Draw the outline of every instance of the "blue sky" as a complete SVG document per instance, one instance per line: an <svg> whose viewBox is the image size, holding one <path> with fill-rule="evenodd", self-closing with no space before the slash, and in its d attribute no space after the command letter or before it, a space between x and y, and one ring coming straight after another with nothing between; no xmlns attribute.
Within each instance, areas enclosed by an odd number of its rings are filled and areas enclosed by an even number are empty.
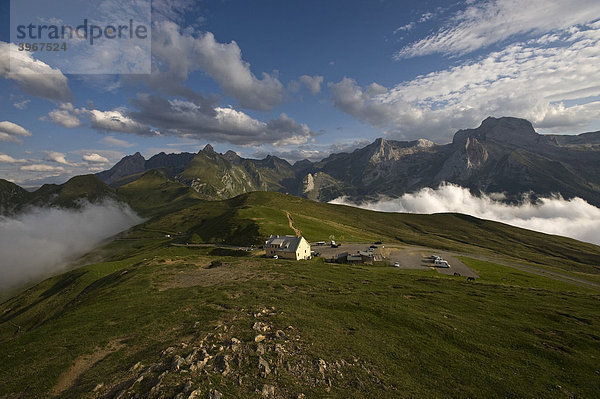
<svg viewBox="0 0 600 399"><path fill-rule="evenodd" d="M351 151L379 137L401 140L427 138L439 143L450 142L456 129L476 127L487 116L515 116L529 119L539 132L571 134L600 129L600 80L596 69L600 62L600 3L596 0L368 1L153 1L152 24L152 75L110 75L70 74L33 52L20 54L10 65L28 73L9 73L10 23L9 0L0 0L0 177L28 187L48 182L63 182L70 176L107 169L125 155L138 151L147 157L159 152L196 152L209 142L221 153L231 148L246 157L281 156L291 161L307 158L317 161L332 152ZM128 1L97 0L104 7L128 5ZM143 4L145 0L130 0L130 4Z"/></svg>

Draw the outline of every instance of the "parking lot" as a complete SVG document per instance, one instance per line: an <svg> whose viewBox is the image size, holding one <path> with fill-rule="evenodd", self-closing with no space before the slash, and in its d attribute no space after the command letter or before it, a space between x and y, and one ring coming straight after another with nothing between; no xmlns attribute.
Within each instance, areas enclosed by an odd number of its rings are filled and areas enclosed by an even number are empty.
<svg viewBox="0 0 600 399"><path fill-rule="evenodd" d="M359 251L368 251L370 245L373 244L365 243L342 243L342 245L336 248L333 248L329 245L318 246L314 244L311 244L311 250L320 253L319 257L320 256L326 259L337 258L337 255L346 252L352 254L356 253ZM381 248L377 247L373 252L375 261L381 261L382 259Z"/></svg>
<svg viewBox="0 0 600 399"><path fill-rule="evenodd" d="M453 275L457 272L460 276L473 277L479 277L476 273L461 262L451 253L422 247L410 246L384 245L375 245L378 247L373 251L375 260L379 261L383 260L389 262L390 266L397 262L400 268L408 269L435 270L442 274ZM329 245L320 246L312 244L311 249L316 252L320 253L320 256L326 259L336 258L338 254L346 252L351 253L356 253L359 251L367 251L371 243L343 243L339 247L333 248ZM441 257L449 263L451 267L449 268L436 267L431 255L437 255Z"/></svg>

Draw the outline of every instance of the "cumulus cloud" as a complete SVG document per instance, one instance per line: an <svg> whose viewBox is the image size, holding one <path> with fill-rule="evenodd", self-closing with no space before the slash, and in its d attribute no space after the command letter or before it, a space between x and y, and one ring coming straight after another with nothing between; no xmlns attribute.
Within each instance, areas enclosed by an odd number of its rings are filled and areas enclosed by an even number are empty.
<svg viewBox="0 0 600 399"><path fill-rule="evenodd" d="M105 239L143 221L128 206L114 202L106 202L102 204L86 204L80 210L49 208L36 208L13 218L0 217L0 251L2 258L0 265L0 293L29 283L35 282L63 271L68 262L88 252Z"/></svg>
<svg viewBox="0 0 600 399"><path fill-rule="evenodd" d="M103 111L97 110L90 110L88 113L92 127L99 130L107 131L131 133L148 136L153 136L157 133L147 126L132 119L124 114L124 110L116 109L114 110Z"/></svg>
<svg viewBox="0 0 600 399"><path fill-rule="evenodd" d="M12 164L17 163L24 163L28 161L25 159L16 159L9 155L0 153L0 163L8 163Z"/></svg>
<svg viewBox="0 0 600 399"><path fill-rule="evenodd" d="M323 82L324 77L319 75L315 76L302 75L299 78L300 83L304 84L310 91L313 95L315 95L321 92L321 86Z"/></svg>
<svg viewBox="0 0 600 399"><path fill-rule="evenodd" d="M592 66L600 63L600 24L595 24L572 29L567 33L541 37L532 41L513 44L500 51L490 53L479 60L423 75L389 88L374 83L365 87L359 86L355 80L349 78L330 84L334 105L341 110L394 136L410 139L426 136L433 139L449 140L451 134L459 129L476 125L489 115L521 117L530 120L536 127L553 131L567 130L572 132L584 129L600 115L600 102L593 99L600 94L596 71Z"/></svg>
<svg viewBox="0 0 600 399"><path fill-rule="evenodd" d="M283 101L285 89L274 73L263 73L260 79L255 76L250 69L250 64L243 60L241 50L235 41L228 43L218 43L211 32L197 33L189 29L182 30L176 23L169 21L157 21L153 26L152 49L153 55L159 61L157 68L163 74L154 74L164 79L181 83L187 79L189 73L200 69L216 80L225 93L239 101L242 107L259 110L269 110Z"/></svg>
<svg viewBox="0 0 600 399"><path fill-rule="evenodd" d="M102 164L111 162L107 159L107 158L95 153L89 153L91 154L86 154L82 156L82 160L92 163L102 163Z"/></svg>
<svg viewBox="0 0 600 399"><path fill-rule="evenodd" d="M455 212L504 223L519 227L546 233L565 236L600 245L600 209L593 206L579 198L566 200L558 196L540 199L537 203L526 200L518 205L507 204L502 202L503 194L483 195L479 197L472 195L469 190L453 184L443 184L436 189L425 188L417 192L406 194L399 198L393 199L382 199L378 201L355 204L343 198L339 198L330 202L341 204L356 206L366 209L388 212L400 212L426 214L445 212Z"/></svg>
<svg viewBox="0 0 600 399"><path fill-rule="evenodd" d="M66 159L66 155L63 153L58 152L54 151L46 151L45 154L45 160L51 162L59 163L59 164L72 166L73 164L67 161Z"/></svg>
<svg viewBox="0 0 600 399"><path fill-rule="evenodd" d="M75 109L71 103L64 103L60 105L59 109L56 109L49 112L48 117L53 122L63 126L67 128L74 128L80 126L81 122L78 116L85 112L83 109Z"/></svg>
<svg viewBox="0 0 600 399"><path fill-rule="evenodd" d="M19 125L9 121L2 121L0 124L0 141L9 141L13 142L22 143L21 137L32 136L31 132L24 128Z"/></svg>
<svg viewBox="0 0 600 399"><path fill-rule="evenodd" d="M56 101L64 102L68 101L71 96L67 77L58 69L53 68L45 63L41 61L34 59L30 52L22 51L18 51L15 45L0 41L0 74L3 78L13 80L18 83L19 88L25 92L35 96Z"/></svg>
<svg viewBox="0 0 600 399"><path fill-rule="evenodd" d="M394 55L396 59L407 58L437 53L442 53L447 55L468 53L520 34L540 35L550 31L565 29L575 25L585 24L597 20L600 13L600 3L595 0L571 0L567 2L560 0L489 0L480 2L468 3L467 7L451 16L445 25L436 32L403 48ZM398 29L408 30L415 25L409 24Z"/></svg>

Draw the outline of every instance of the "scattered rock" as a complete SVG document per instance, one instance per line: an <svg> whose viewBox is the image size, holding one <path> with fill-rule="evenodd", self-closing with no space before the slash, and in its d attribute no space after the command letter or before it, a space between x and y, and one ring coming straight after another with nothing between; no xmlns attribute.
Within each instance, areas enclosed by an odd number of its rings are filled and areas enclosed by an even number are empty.
<svg viewBox="0 0 600 399"><path fill-rule="evenodd" d="M239 339L235 338L231 338L231 340L230 349L235 352L240 348L241 342Z"/></svg>
<svg viewBox="0 0 600 399"><path fill-rule="evenodd" d="M275 394L275 388L273 385L265 384L262 388L262 396L266 398L273 398Z"/></svg>
<svg viewBox="0 0 600 399"><path fill-rule="evenodd" d="M268 362L265 360L260 356L259 357L259 363L258 365L260 372L261 377L265 378L265 377L271 373L271 369Z"/></svg>
<svg viewBox="0 0 600 399"><path fill-rule="evenodd" d="M208 399L222 399L222 394L217 390L212 390L209 392Z"/></svg>
<svg viewBox="0 0 600 399"><path fill-rule="evenodd" d="M163 356L168 355L174 352L175 350L175 348L173 347L169 347L167 348L160 353L163 355Z"/></svg>
<svg viewBox="0 0 600 399"><path fill-rule="evenodd" d="M100 383L98 384L94 387L93 392L96 392L104 387L104 383Z"/></svg>
<svg viewBox="0 0 600 399"><path fill-rule="evenodd" d="M319 371L323 376L326 370L327 366L326 362L322 359L319 359L318 362Z"/></svg>
<svg viewBox="0 0 600 399"><path fill-rule="evenodd" d="M265 348L263 344L259 343L258 343L256 348L256 352L259 354L264 354L265 352Z"/></svg>
<svg viewBox="0 0 600 399"><path fill-rule="evenodd" d="M191 379L187 379L183 387L181 392L185 394L189 393L192 389L192 383Z"/></svg>
<svg viewBox="0 0 600 399"><path fill-rule="evenodd" d="M197 399L201 398L202 391L201 389L197 389L193 391L192 391L188 397L188 399Z"/></svg>
<svg viewBox="0 0 600 399"><path fill-rule="evenodd" d="M267 323L259 322L255 322L252 328L257 331L264 332L268 331L270 328L270 327Z"/></svg>
<svg viewBox="0 0 600 399"><path fill-rule="evenodd" d="M284 338L285 336L285 332L281 330L277 330L276 333L276 337L279 338Z"/></svg>
<svg viewBox="0 0 600 399"><path fill-rule="evenodd" d="M230 368L229 361L231 357L232 356L226 355L220 355L215 358L215 366L219 372L220 372L224 375L226 375L230 372Z"/></svg>
<svg viewBox="0 0 600 399"><path fill-rule="evenodd" d="M141 363L143 362L138 362L129 370L132 371L136 371L140 368L141 368L143 364Z"/></svg>
<svg viewBox="0 0 600 399"><path fill-rule="evenodd" d="M255 337L254 341L258 343L259 342L261 342L265 340L267 338L264 335L260 334L259 334Z"/></svg>
<svg viewBox="0 0 600 399"><path fill-rule="evenodd" d="M198 348L194 348L194 350L187 355L185 359L186 362L188 363L192 363L195 359L198 352Z"/></svg>
<svg viewBox="0 0 600 399"><path fill-rule="evenodd" d="M181 367L185 364L185 359L178 355L175 355L175 356L173 359L171 367L174 371L179 371Z"/></svg>

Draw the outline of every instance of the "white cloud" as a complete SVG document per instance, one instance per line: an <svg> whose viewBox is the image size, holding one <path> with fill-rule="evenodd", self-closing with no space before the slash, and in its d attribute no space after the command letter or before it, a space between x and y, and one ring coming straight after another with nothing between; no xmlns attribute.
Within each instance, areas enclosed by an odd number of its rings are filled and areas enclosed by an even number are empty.
<svg viewBox="0 0 600 399"><path fill-rule="evenodd" d="M78 210L71 210L51 208L37 208L13 218L0 218L0 251L2 258L0 265L0 292L43 279L64 270L67 262L86 253L105 239L143 221L128 206L111 202L100 204L87 204Z"/></svg>
<svg viewBox="0 0 600 399"><path fill-rule="evenodd" d="M24 163L28 161L25 159L16 159L9 155L0 153L0 163L12 163L10 164L17 163Z"/></svg>
<svg viewBox="0 0 600 399"><path fill-rule="evenodd" d="M9 121L2 121L0 124L0 141L8 141L20 143L22 142L21 137L32 136L31 132L21 126Z"/></svg>
<svg viewBox="0 0 600 399"><path fill-rule="evenodd" d="M572 29L570 33L544 37L524 43L516 43L500 51L491 53L475 62L469 62L444 70L433 72L399 84L391 89L375 84L362 88L354 80L347 78L331 85L335 106L344 111L393 135L406 138L428 137L445 140L449 139L451 133L461 128L475 126L487 116L513 116L528 119L538 128L558 131L566 129L571 132L583 129L600 116L600 101L594 99L600 92L600 85L594 65L600 64L600 26L591 25ZM548 46L547 41L552 39L552 45Z"/></svg>
<svg viewBox="0 0 600 399"><path fill-rule="evenodd" d="M116 109L114 110L105 111L95 110L90 110L88 113L92 127L101 130L119 132L131 133L154 136L157 133L153 131L147 126L137 122L124 114L124 110Z"/></svg>
<svg viewBox="0 0 600 399"><path fill-rule="evenodd" d="M400 32L404 32L411 31L416 25L416 21L415 23L414 21L407 24L401 26L397 28L393 31L393 34L396 34Z"/></svg>
<svg viewBox="0 0 600 399"><path fill-rule="evenodd" d="M64 167L60 166L55 166L43 164L31 164L33 165L28 165L20 167L20 170L24 171L45 172L61 172L65 170Z"/></svg>
<svg viewBox="0 0 600 399"><path fill-rule="evenodd" d="M59 109L52 110L48 115L48 117L50 120L67 128L74 128L80 126L81 122L78 116L85 112L84 110L80 109L75 109L71 103L62 103Z"/></svg>
<svg viewBox="0 0 600 399"><path fill-rule="evenodd" d="M158 58L162 62L160 66L168 68L162 79L173 79L180 82L185 81L190 73L196 70L202 70L218 82L225 93L238 100L241 106L252 109L261 110L268 110L283 101L285 89L274 73L263 73L261 79L257 78L250 70L250 64L242 59L241 50L235 41L226 44L217 42L213 34L209 32L198 35L189 29L182 30L177 24L169 21L156 21L153 27L153 56Z"/></svg>
<svg viewBox="0 0 600 399"><path fill-rule="evenodd" d="M299 81L303 84L310 90L313 95L320 93L321 89L321 85L323 82L324 77L319 75L315 76L313 76L303 75L299 77Z"/></svg>
<svg viewBox="0 0 600 399"><path fill-rule="evenodd" d="M32 102L29 100L25 100L21 101L13 103L13 106L18 109L21 110L25 110L30 102Z"/></svg>
<svg viewBox="0 0 600 399"><path fill-rule="evenodd" d="M100 143L113 147L119 147L128 148L134 146L135 144L126 141L121 139L119 139L113 136L106 136L99 141Z"/></svg>
<svg viewBox="0 0 600 399"><path fill-rule="evenodd" d="M600 3L595 0L489 0L468 5L465 9L455 13L441 29L427 37L405 47L395 54L396 59L408 58L436 53L449 54L462 54L474 51L520 34L528 34L539 35L556 30L561 30L576 25L584 24L597 20L600 15Z"/></svg>
<svg viewBox="0 0 600 399"><path fill-rule="evenodd" d="M34 59L30 52L16 50L16 45L0 41L0 75L4 78L16 81L21 90L35 96L63 102L68 100L71 96L67 77L58 69L53 68L41 61Z"/></svg>
<svg viewBox="0 0 600 399"><path fill-rule="evenodd" d="M451 184L445 184L435 189L425 188L415 193L406 194L399 198L393 199L384 199L374 202L365 202L357 205L340 198L330 202L344 204L378 211L429 214L445 212L455 212L504 223L519 227L546 233L565 236L600 245L600 209L593 206L578 197L568 200L559 197L541 198L537 204L527 200L517 206L500 202L502 194L483 195L479 197L473 196L467 189Z"/></svg>
<svg viewBox="0 0 600 399"><path fill-rule="evenodd" d="M48 161L58 163L64 165L72 166L74 165L66 160L66 155L63 153L58 152L54 151L46 151L45 154L45 160Z"/></svg>
<svg viewBox="0 0 600 399"><path fill-rule="evenodd" d="M102 163L102 164L111 162L108 159L98 154L94 153L89 153L91 154L86 154L82 156L82 160L92 163Z"/></svg>

